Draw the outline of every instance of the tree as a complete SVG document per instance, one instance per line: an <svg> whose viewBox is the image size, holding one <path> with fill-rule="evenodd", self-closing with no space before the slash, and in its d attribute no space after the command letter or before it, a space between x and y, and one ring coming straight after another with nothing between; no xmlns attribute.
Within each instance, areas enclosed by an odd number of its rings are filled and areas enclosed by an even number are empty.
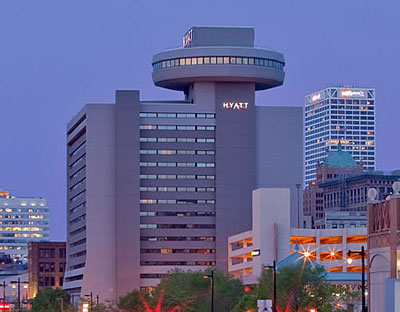
<svg viewBox="0 0 400 312"><path fill-rule="evenodd" d="M280 268L277 273L277 305L280 311L306 311L311 308L315 308L319 311L324 312L328 312L332 311L333 307L335 291L335 286L328 283L325 278L323 267L319 266L315 266L306 262L299 262L299 263ZM253 311L257 311L257 300L273 299L273 277L271 271L264 271L259 281L259 283L252 292L246 296L242 297L240 302L235 311L243 311L248 310Z"/></svg>
<svg viewBox="0 0 400 312"><path fill-rule="evenodd" d="M146 311L143 302L146 302L149 306L153 308L159 304L161 307L161 311L199 312L210 312L210 302L211 280L204 279L204 275L210 274L211 269L204 271L189 271L175 270L162 279L160 283L151 295L136 291L130 293L120 299L118 305L119 308L129 311L136 311L141 312ZM237 305L243 293L244 287L240 280L234 279L227 274L216 271L214 272L215 298L214 303L215 307L215 311L221 312L230 311Z"/></svg>
<svg viewBox="0 0 400 312"><path fill-rule="evenodd" d="M131 292L120 298L118 304L117 303L118 308L128 311L143 312L145 311L145 308L143 304L143 299L147 302L151 302L151 297L145 293L134 290L134 291Z"/></svg>
<svg viewBox="0 0 400 312"><path fill-rule="evenodd" d="M62 304L65 312L70 306L70 298L69 294L65 291L61 289L46 288L38 292L36 297L32 301L32 311L37 312L46 312L50 311L55 312L61 312L61 306Z"/></svg>

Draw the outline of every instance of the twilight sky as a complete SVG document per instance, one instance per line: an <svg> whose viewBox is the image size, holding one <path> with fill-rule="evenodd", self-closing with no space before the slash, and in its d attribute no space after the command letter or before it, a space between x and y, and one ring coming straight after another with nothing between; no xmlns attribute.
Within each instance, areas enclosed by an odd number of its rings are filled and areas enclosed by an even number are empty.
<svg viewBox="0 0 400 312"><path fill-rule="evenodd" d="M372 0L265 0L261 1L217 0L157 0L0 0L0 95L1 117L0 189L7 189L17 196L45 196L52 211L51 240L65 240L65 130L67 122L87 102L113 103L115 89L139 89L143 100L183 98L181 93L154 88L151 78L151 56L160 50L180 46L182 36L192 25L254 26L256 33L256 46L270 47L284 53L286 60L286 80L282 87L269 91L260 91L257 96L257 105L301 106L304 102L304 95L316 90L341 83L377 88L377 157L378 169L385 170L400 168L400 146L396 138L400 113L398 100L400 61L399 18L400 2L393 0L380 1Z"/></svg>

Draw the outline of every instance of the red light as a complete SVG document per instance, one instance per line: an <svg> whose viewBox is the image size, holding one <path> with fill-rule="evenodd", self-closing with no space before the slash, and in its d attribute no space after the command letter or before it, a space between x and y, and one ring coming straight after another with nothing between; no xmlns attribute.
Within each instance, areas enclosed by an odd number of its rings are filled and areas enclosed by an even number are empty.
<svg viewBox="0 0 400 312"><path fill-rule="evenodd" d="M244 288L245 293L248 293L250 290L250 286L249 288L248 286Z"/></svg>

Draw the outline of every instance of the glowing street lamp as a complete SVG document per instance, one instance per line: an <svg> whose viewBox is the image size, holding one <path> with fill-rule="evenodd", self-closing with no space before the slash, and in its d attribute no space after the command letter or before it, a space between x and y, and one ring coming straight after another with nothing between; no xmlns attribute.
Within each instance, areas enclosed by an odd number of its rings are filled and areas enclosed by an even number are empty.
<svg viewBox="0 0 400 312"><path fill-rule="evenodd" d="M264 270L267 270L272 269L273 271L273 302L272 304L273 312L277 312L277 291L276 268L276 261L274 260L272 266L264 266Z"/></svg>
<svg viewBox="0 0 400 312"><path fill-rule="evenodd" d="M351 258L347 258L347 262L350 266L353 262L353 259Z"/></svg>
<svg viewBox="0 0 400 312"><path fill-rule="evenodd" d="M351 264L353 260L350 258L352 254L358 254L361 256L362 270L362 283L361 287L362 295L362 312L366 312L366 298L365 275L365 263L364 265L365 253L364 246L361 246L361 250L360 251L356 251L348 250L348 260L347 260L349 264ZM350 259L351 261L350 263L349 261Z"/></svg>
<svg viewBox="0 0 400 312"><path fill-rule="evenodd" d="M330 254L331 257L335 257L336 255L335 251L331 251Z"/></svg>
<svg viewBox="0 0 400 312"><path fill-rule="evenodd" d="M82 312L89 312L89 303L84 303L82 306Z"/></svg>
<svg viewBox="0 0 400 312"><path fill-rule="evenodd" d="M204 275L203 278L205 279L209 279L210 277L211 281L211 312L215 311L214 310L214 270L213 272L212 270L210 275Z"/></svg>
<svg viewBox="0 0 400 312"><path fill-rule="evenodd" d="M304 251L303 254L303 255L305 258L309 258L311 255L312 254L308 251Z"/></svg>

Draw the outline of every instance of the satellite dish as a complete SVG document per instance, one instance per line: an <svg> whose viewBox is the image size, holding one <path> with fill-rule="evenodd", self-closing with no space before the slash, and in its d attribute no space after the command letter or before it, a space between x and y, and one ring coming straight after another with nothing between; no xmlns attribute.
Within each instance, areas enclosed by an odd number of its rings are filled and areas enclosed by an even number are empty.
<svg viewBox="0 0 400 312"><path fill-rule="evenodd" d="M377 194L377 190L374 188L370 188L368 191L368 200L372 201L376 199Z"/></svg>
<svg viewBox="0 0 400 312"><path fill-rule="evenodd" d="M396 182L394 182L392 186L394 193L397 194L400 192L400 182L398 181Z"/></svg>

